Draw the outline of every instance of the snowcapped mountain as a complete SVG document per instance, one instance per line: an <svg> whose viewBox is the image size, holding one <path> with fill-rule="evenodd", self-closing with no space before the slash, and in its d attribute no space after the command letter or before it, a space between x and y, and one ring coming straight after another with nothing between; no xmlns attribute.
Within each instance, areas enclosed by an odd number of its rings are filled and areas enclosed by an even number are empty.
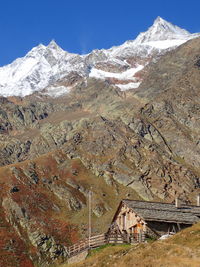
<svg viewBox="0 0 200 267"><path fill-rule="evenodd" d="M108 50L113 56L125 57L133 55L139 55L145 57L149 55L154 51L158 49L159 51L163 50L176 47L191 39L199 36L200 34L192 34L187 31L176 26L171 23L166 21L160 17L157 17L152 26L145 32L140 33L136 39L132 41L128 41L120 46L112 48Z"/></svg>
<svg viewBox="0 0 200 267"><path fill-rule="evenodd" d="M23 97L38 91L44 91L45 94L55 97L68 93L78 82L68 84L67 80L71 73L75 74L84 79L89 77L99 79L107 80L112 84L119 87L122 91L137 88L140 84L142 80L142 72L146 65L153 59L164 52L174 48L193 38L200 36L200 34L191 34L187 31L176 26L158 17L148 31L139 34L135 40L126 42L120 46L111 48L107 50L95 50L86 55L81 55L69 53L63 50L52 40L47 47L41 44L31 50L25 57L17 59L12 63L6 66L0 68L0 95L7 97L10 96L19 96ZM65 79L65 85L62 84L62 79Z"/></svg>
<svg viewBox="0 0 200 267"><path fill-rule="evenodd" d="M173 39L177 39L179 38L181 40L187 39L191 34L187 31L178 27L178 26L172 24L166 21L160 17L156 17L158 18L154 21L154 23L149 29L147 32L141 33L139 35L136 39L136 42L141 43L147 43L153 41L157 41Z"/></svg>
<svg viewBox="0 0 200 267"><path fill-rule="evenodd" d="M83 67L80 63L82 57L79 55L73 54L63 51L53 40L47 47L41 44L31 50L25 57L17 59L12 63L4 67L0 68L0 94L4 96L25 96L31 94L36 91L40 91L52 83L63 77L62 76L66 73L71 72L73 65L73 70L76 70L84 74Z"/></svg>

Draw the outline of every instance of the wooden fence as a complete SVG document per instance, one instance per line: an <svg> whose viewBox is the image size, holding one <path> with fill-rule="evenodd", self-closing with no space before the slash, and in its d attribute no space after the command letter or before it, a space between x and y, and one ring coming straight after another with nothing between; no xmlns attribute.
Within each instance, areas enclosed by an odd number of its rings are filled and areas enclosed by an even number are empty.
<svg viewBox="0 0 200 267"><path fill-rule="evenodd" d="M106 240L106 236L105 234L101 234L101 235L92 236L89 241L89 248L92 248L90 249L94 248L99 247L107 243Z"/></svg>
<svg viewBox="0 0 200 267"><path fill-rule="evenodd" d="M68 247L67 247L66 251L68 255L68 257L71 257L85 250L88 250L89 248L89 240L87 239L83 241L80 241L80 242Z"/></svg>
<svg viewBox="0 0 200 267"><path fill-rule="evenodd" d="M76 255L83 251L96 248L101 246L105 244L114 244L133 243L144 242L145 238L144 234L138 234L133 236L129 236L129 237L118 234L106 234L108 233L104 234L93 236L77 243L67 248L66 251L68 255L68 257L71 257Z"/></svg>
<svg viewBox="0 0 200 267"><path fill-rule="evenodd" d="M77 243L67 248L67 253L69 257L73 256L85 250L87 250L99 247L107 243L106 242L105 234L102 234L100 235L93 236Z"/></svg>

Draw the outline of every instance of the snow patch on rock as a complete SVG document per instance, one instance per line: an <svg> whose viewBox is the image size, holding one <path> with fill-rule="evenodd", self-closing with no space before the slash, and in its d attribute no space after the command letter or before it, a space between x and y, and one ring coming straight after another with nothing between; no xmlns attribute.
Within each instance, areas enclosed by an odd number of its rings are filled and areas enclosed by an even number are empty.
<svg viewBox="0 0 200 267"><path fill-rule="evenodd" d="M117 87L120 88L121 91L127 91L125 90L135 89L139 87L141 83L142 82L130 82L132 83L124 84L116 84Z"/></svg>
<svg viewBox="0 0 200 267"><path fill-rule="evenodd" d="M70 93L71 89L72 89L71 87L59 86L57 87L51 87L47 88L45 93L43 94L46 95L47 95L51 97L56 98L66 94Z"/></svg>
<svg viewBox="0 0 200 267"><path fill-rule="evenodd" d="M123 72L119 73L113 73L104 71L99 69L93 68L92 69L89 75L89 77L97 78L97 79L114 78L121 80L135 80L134 76L137 72L141 71L144 67L145 66L139 65L135 68L131 68Z"/></svg>

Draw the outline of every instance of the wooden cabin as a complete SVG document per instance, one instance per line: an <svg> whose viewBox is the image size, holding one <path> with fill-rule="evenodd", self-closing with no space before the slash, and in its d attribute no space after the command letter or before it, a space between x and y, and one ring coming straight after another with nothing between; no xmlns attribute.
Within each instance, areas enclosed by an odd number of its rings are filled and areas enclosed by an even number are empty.
<svg viewBox="0 0 200 267"><path fill-rule="evenodd" d="M192 225L200 220L200 207L196 206L182 205L178 204L177 200L175 204L141 201L133 200L122 200L113 218L111 226L108 231L108 234L114 234L120 235L127 239L128 242L136 241L142 241L146 235L147 236L155 238L159 238L161 236L170 232L176 232Z"/></svg>

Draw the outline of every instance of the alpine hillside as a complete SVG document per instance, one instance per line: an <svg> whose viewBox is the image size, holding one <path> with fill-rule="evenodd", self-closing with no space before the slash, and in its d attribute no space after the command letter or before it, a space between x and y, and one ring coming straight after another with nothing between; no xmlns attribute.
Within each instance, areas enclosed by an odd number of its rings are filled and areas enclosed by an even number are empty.
<svg viewBox="0 0 200 267"><path fill-rule="evenodd" d="M36 266L42 267L60 264L67 258L66 247L88 235L88 192L92 190L92 215L93 235L106 231L117 206L122 198L169 202L173 202L177 196L182 201L192 204L196 203L196 196L200 191L200 72L200 34L192 34L158 17L147 31L140 34L135 40L126 42L120 46L108 49L96 50L86 55L71 54L62 50L53 40L47 47L41 44L30 51L25 57L17 59L12 63L0 68L0 228L0 266L12 267L17 266L21 267Z"/></svg>

